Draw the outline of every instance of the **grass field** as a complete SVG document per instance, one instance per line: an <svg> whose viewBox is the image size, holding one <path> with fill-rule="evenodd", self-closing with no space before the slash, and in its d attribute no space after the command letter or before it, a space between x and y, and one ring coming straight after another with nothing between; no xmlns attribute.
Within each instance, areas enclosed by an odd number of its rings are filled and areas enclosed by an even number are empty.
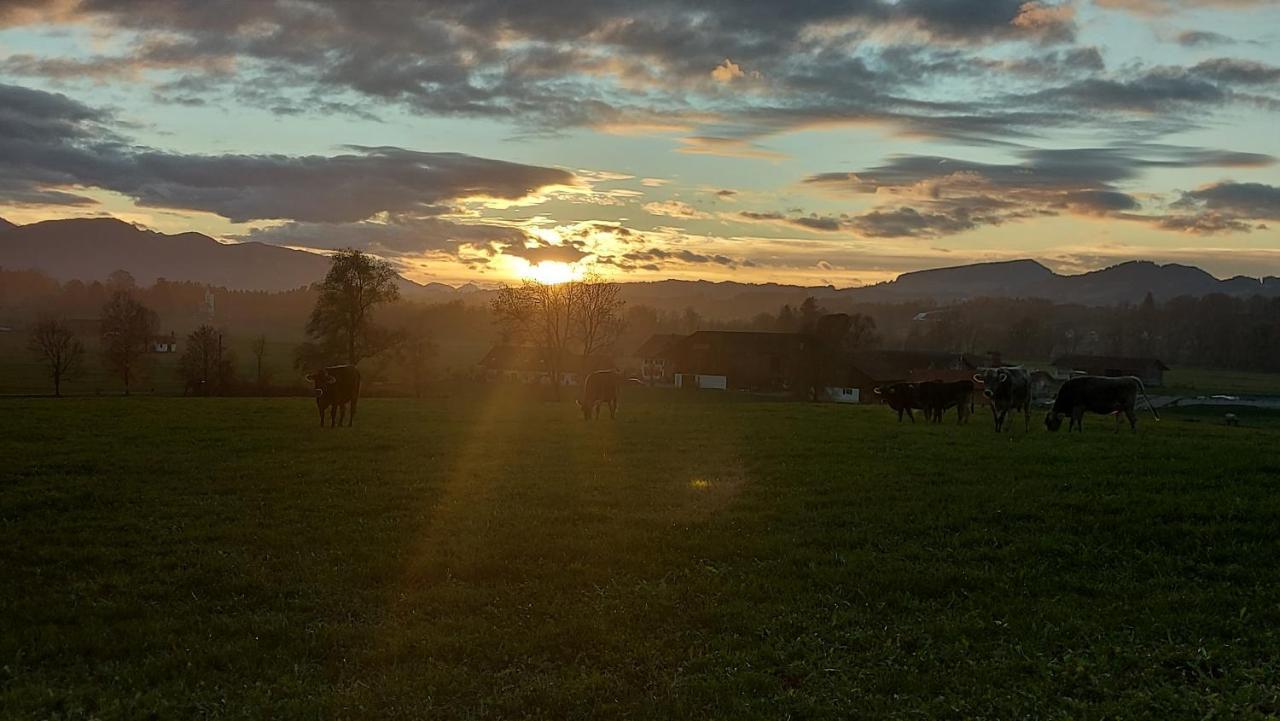
<svg viewBox="0 0 1280 721"><path fill-rule="evenodd" d="M1280 424L1258 412L1241 428L1223 428L1211 415L1142 418L1139 435L1112 434L1110 419L1088 419L1085 434L993 434L987 416L965 427L897 424L883 408L760 402L629 388L617 422L582 423L569 403L542 403L461 390L425 401L365 399L354 429L320 430L307 399L14 399L0 403L0 716L17 719L390 718L509 718L1262 719L1280 715Z"/></svg>

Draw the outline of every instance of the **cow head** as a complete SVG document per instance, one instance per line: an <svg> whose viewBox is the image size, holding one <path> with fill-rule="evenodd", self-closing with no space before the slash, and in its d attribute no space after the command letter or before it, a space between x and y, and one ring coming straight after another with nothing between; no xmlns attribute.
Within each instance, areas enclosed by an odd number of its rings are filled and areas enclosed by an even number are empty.
<svg viewBox="0 0 1280 721"><path fill-rule="evenodd" d="M1050 411L1045 418L1045 425L1048 430L1055 432L1059 430L1061 426L1062 418L1061 414Z"/></svg>
<svg viewBox="0 0 1280 721"><path fill-rule="evenodd" d="M326 394L338 380L324 369L321 369L313 373L307 374L305 377L307 381L313 384L313 392L318 404L322 403Z"/></svg>
<svg viewBox="0 0 1280 721"><path fill-rule="evenodd" d="M984 369L978 374L974 374L974 380L983 385L983 394L988 398L992 398L1006 386L1009 384L1010 374L1005 370L997 368Z"/></svg>
<svg viewBox="0 0 1280 721"><path fill-rule="evenodd" d="M589 421L591 418L591 409L590 404L585 404L580 399L575 401L576 405L578 406L582 413L584 421Z"/></svg>

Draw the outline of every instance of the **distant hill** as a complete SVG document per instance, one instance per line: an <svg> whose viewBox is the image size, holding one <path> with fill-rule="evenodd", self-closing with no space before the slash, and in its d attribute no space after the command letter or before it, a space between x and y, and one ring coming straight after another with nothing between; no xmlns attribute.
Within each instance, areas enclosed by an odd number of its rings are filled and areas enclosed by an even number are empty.
<svg viewBox="0 0 1280 721"><path fill-rule="evenodd" d="M87 281L102 280L117 268L129 271L141 285L149 285L158 278L205 283L230 289L279 291L295 289L323 279L330 261L322 255L254 242L227 245L205 235L192 232L170 235L143 229L110 217L44 221L18 227L6 222L0 225L0 267L40 270L61 281L76 279ZM451 286L427 287L402 278L400 284L405 295L422 296L455 292Z"/></svg>
<svg viewBox="0 0 1280 721"><path fill-rule="evenodd" d="M1059 302L1098 305L1140 302L1149 291L1159 301L1183 295L1199 296L1212 294L1280 296L1280 277L1219 279L1194 266L1133 261L1078 275L1060 275L1035 260L1025 259L907 272L892 281L858 288L675 280L623 283L622 296L628 303L677 312L689 307L710 319L748 318L762 312L775 312L783 304L797 305L810 294L833 308L845 303L954 302L980 297L1045 298ZM162 234L109 218L52 220L18 227L0 219L0 267L41 270L58 279L104 280L114 269L128 270L142 285L161 277L247 290L288 290L321 280L329 261L320 255L259 243L226 244L199 233ZM401 278L400 287L406 297L433 302L461 299L474 304L487 303L496 293L470 284L457 288L438 283L423 285Z"/></svg>
<svg viewBox="0 0 1280 721"><path fill-rule="evenodd" d="M1099 270L1076 275L1057 274L1033 259L1006 262L986 263L907 273L890 282L837 292L839 296L866 302L888 302L929 299L939 302L952 302L979 297L1045 298L1059 302L1087 305L1106 305L1141 302L1149 291L1158 302L1185 295L1200 296L1216 293L1241 296L1255 295L1280 296L1280 278L1269 276L1262 279L1239 276L1223 281L1196 267L1177 264L1160 265L1149 261L1130 261Z"/></svg>

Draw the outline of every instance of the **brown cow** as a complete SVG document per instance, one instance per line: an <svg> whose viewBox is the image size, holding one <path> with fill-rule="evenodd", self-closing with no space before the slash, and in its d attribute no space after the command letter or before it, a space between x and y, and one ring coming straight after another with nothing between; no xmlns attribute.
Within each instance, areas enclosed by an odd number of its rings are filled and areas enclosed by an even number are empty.
<svg viewBox="0 0 1280 721"><path fill-rule="evenodd" d="M324 368L307 375L306 379L314 384L314 392L317 406L319 410L320 426L323 427L325 412L329 409L330 427L340 426L346 416L346 407L350 405L350 415L346 425L353 426L360 389L361 376L354 365L339 365Z"/></svg>
<svg viewBox="0 0 1280 721"><path fill-rule="evenodd" d="M600 404L607 404L611 419L616 418L618 388L621 383L626 382L642 383L637 379L624 378L621 372L617 370L598 370L587 375L582 384L581 397L576 401L582 412L584 420L590 420L599 417Z"/></svg>

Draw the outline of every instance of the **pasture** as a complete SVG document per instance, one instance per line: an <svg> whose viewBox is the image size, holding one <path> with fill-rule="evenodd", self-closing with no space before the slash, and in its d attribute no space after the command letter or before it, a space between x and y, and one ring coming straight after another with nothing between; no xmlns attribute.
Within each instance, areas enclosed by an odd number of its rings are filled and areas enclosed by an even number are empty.
<svg viewBox="0 0 1280 721"><path fill-rule="evenodd" d="M364 398L355 428L321 430L309 399L86 398L6 400L0 418L0 711L5 718L87 719L504 718L1263 719L1280 713L1280 425L1262 411L1227 429L1209 414L1141 417L1138 435L1112 433L1111 419L1088 417L1083 434L1047 434L1036 415L1030 434L995 435L982 411L965 427L898 424L884 408L749 401L733 396L627 389L616 422L582 422L571 402L548 403L463 388L420 401Z"/></svg>

